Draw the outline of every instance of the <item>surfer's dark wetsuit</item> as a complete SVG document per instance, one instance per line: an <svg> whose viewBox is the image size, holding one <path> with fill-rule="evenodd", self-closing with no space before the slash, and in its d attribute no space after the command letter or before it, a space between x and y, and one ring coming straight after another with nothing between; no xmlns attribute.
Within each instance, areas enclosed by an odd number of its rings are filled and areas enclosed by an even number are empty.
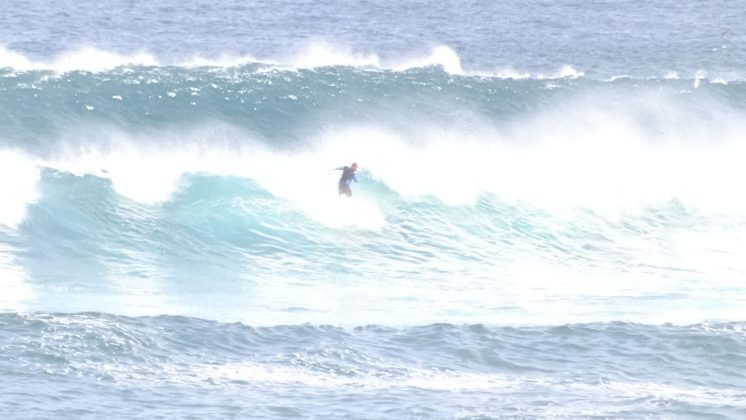
<svg viewBox="0 0 746 420"><path fill-rule="evenodd" d="M339 195L344 195L351 198L352 193L350 187L351 181L359 182L355 172L358 166L354 163L352 167L343 166L345 167L334 168L337 170L341 170L343 171L339 181Z"/></svg>

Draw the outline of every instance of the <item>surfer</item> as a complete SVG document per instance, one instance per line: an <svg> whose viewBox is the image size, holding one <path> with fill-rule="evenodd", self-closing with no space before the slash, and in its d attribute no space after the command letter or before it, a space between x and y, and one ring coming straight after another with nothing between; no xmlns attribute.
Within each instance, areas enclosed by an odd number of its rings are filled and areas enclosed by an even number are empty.
<svg viewBox="0 0 746 420"><path fill-rule="evenodd" d="M352 163L350 167L345 166L336 168L333 170L341 170L343 171L339 181L339 195L344 195L351 198L352 193L350 187L351 181L359 182L357 177L355 173L358 167L357 163Z"/></svg>

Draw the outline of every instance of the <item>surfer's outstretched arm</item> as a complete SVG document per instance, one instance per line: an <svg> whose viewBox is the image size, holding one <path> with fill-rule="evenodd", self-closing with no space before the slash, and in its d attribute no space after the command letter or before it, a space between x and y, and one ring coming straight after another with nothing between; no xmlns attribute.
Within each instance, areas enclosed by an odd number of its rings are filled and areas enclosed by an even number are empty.
<svg viewBox="0 0 746 420"><path fill-rule="evenodd" d="M350 179L354 180L355 182L359 182L359 180L356 173L353 172L353 173ZM333 170L342 170L344 171L346 167L343 166L343 167L334 168Z"/></svg>

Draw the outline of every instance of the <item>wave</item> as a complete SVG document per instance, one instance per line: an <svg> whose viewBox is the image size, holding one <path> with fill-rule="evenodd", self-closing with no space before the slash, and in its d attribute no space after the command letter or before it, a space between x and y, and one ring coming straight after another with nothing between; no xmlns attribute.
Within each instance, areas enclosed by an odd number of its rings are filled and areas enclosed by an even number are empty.
<svg viewBox="0 0 746 420"><path fill-rule="evenodd" d="M198 130L194 133L163 133L138 139L112 129L106 132L111 139L100 145L67 146L71 149L49 157L32 157L26 152L6 151L1 154L3 179L0 188L5 200L0 222L13 226L23 221L25 208L39 200L38 184L44 167L77 176L91 175L110 180L116 194L144 204L157 204L171 201L189 175L229 176L255 181L278 199L287 200L315 219L342 220L334 210L339 204L334 201L336 174L332 168L358 160L363 166L363 182L352 187L360 192L350 204L358 214L367 213L362 206L382 199L374 189L390 190L410 201L432 198L447 206L475 206L481 197L493 195L506 203L523 204L553 212L587 209L614 221L624 214L638 214L647 208L667 207L673 201L692 211L708 214L736 214L746 209L746 202L734 193L743 174L737 161L744 147L734 139L713 145L696 144L697 138L684 147L668 144L650 145L636 138L639 132L630 134L630 126L600 116L589 132L577 132L575 127L548 128L545 135L535 132L520 145L503 138L515 136L500 131L466 134L462 131L438 130L437 126L420 128L418 134L428 139L427 144L413 144L414 139L403 133L377 127L347 127L320 134L311 147L305 146L293 151L279 151L238 130L221 128ZM216 137L227 132L238 133L242 141L239 145L201 140L202 132ZM372 226L382 226L384 217L370 215ZM743 130L735 125L732 136Z"/></svg>
<svg viewBox="0 0 746 420"><path fill-rule="evenodd" d="M402 71L417 68L440 66L446 71L453 74L462 74L460 59L452 49L446 46L435 46L429 54L418 57L406 58L399 62L385 62L377 54L356 52L346 47L336 46L326 42L311 42L297 52L280 58L266 58L262 59L249 55L224 55L213 57L195 56L186 60L172 61L160 61L150 54L142 51L132 54L122 54L90 47L59 54L50 60L39 61L31 59L19 53L0 46L0 68L9 68L22 71L47 70L63 73L76 71L101 72L125 66L155 67L172 66L190 68L209 67L220 68L244 66L250 64L260 64L273 67L289 69L309 69L336 66L387 69Z"/></svg>
<svg viewBox="0 0 746 420"><path fill-rule="evenodd" d="M253 179L277 197L288 200L318 217L330 213L329 204L317 209L316 197L326 197L335 174L328 169L358 160L368 177L409 200L432 196L449 206L472 205L485 194L493 194L507 203L524 203L551 211L585 208L612 219L626 213L677 202L690 209L711 213L737 213L746 209L746 202L734 193L743 174L738 159L742 151L744 85L707 84L696 90L682 80L596 82L576 81L453 79L444 71L370 75L363 72L340 69L322 73L224 74L196 71L150 71L68 76L64 78L4 78L0 84L6 93L0 103L8 126L2 138L4 180L20 180L0 184L8 204L0 218L8 226L23 221L23 208L37 199L36 186L42 167L80 176L87 174L111 180L116 193L145 204L169 201L184 176L194 173Z"/></svg>
<svg viewBox="0 0 746 420"><path fill-rule="evenodd" d="M746 200L737 194L743 174L744 84L701 83L696 89L688 80L495 79L452 75L436 67L400 72L371 72L360 68L332 67L321 70L275 71L154 68L57 75L33 71L0 77L1 162L0 269L10 285L0 303L8 310L37 309L72 312L90 310L136 315L181 314L213 319L291 323L307 321L413 323L498 320L507 324L625 320L649 323L740 319L742 306L733 279L746 271L742 229ZM331 169L358 161L361 181L353 186L354 199L341 202L335 191L339 174ZM211 300L225 302L225 308L205 303Z"/></svg>
<svg viewBox="0 0 746 420"><path fill-rule="evenodd" d="M585 74L569 65L564 65L555 72L530 74L509 68L493 71L478 70L464 71L458 53L449 46L439 45L431 48L429 52L404 57L384 59L377 53L355 51L348 47L336 45L325 41L314 41L306 43L294 53L262 58L251 55L224 54L213 56L196 55L185 59L169 60L159 59L144 50L131 53L122 53L87 47L62 53L47 59L34 59L15 51L10 50L0 45L0 69L4 68L22 72L37 71L49 71L62 74L80 71L98 73L110 71L118 68L157 67L203 68L226 69L248 66L254 66L260 71L314 69L338 66L401 72L430 67L438 67L453 75L470 75L508 79L532 78L541 79L556 79L581 77Z"/></svg>
<svg viewBox="0 0 746 420"><path fill-rule="evenodd" d="M159 64L153 56L144 52L140 52L133 54L121 54L90 47L61 54L48 61L39 61L29 58L22 54L0 46L0 68L8 68L21 71L48 70L63 73L78 71L101 72L124 66L158 66Z"/></svg>
<svg viewBox="0 0 746 420"><path fill-rule="evenodd" d="M124 165L128 172L80 176L52 169L41 170L35 203L27 205L24 220L13 228L0 229L0 266L6 286L0 309L40 308L65 312L94 310L133 315L175 314L273 325L306 321L365 324L372 321L387 324L488 320L510 325L622 320L650 323L683 324L708 320L740 320L742 305L733 274L744 272L743 219L736 216L715 216L689 211L674 203L610 221L588 211L564 213L506 201L487 193L470 205L448 205L432 196L408 197L366 171L351 201L336 197L336 175L326 168L320 173L278 178L276 167L298 168L297 160L267 162L266 180L230 175L191 174L179 178L173 186L150 182L146 166ZM139 188L152 188L169 199L152 203Z"/></svg>
<svg viewBox="0 0 746 420"><path fill-rule="evenodd" d="M260 57L252 54L225 53L213 55L196 54L185 58L175 58L157 57L145 50L124 53L92 47L85 47L60 53L48 58L33 58L0 45L0 69L9 69L15 72L32 72L45 71L61 74L77 72L103 73L118 69L168 68L228 70L248 68L255 72L288 71L334 67L348 67L366 70L402 72L437 67L451 75L514 80L528 79L541 80L573 79L586 77L586 71L571 64L564 64L551 71L537 72L507 67L496 69L464 68L459 53L448 45L437 45L420 52L390 57L374 52L357 50L350 47L322 40L315 40L302 43L290 52L279 53L273 56ZM703 68L686 77L672 70L644 77L634 77L623 74L604 78L609 81L624 78L636 80L681 79L690 80L695 88L703 81L726 84L745 80L737 72L725 71L710 75Z"/></svg>

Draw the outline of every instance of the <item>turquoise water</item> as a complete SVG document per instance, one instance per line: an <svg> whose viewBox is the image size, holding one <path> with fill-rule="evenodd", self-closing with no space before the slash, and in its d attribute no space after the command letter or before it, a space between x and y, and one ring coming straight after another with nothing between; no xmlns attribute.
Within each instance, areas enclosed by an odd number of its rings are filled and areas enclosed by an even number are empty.
<svg viewBox="0 0 746 420"><path fill-rule="evenodd" d="M0 241L0 410L7 418L593 418L740 418L746 415L744 365L746 200L741 196L746 108L740 7L735 3L634 5L623 3L332 3L281 2L270 8L238 2L107 2L80 8L66 2L10 3L0 15ZM337 197L338 167L356 161L361 168L351 201Z"/></svg>

